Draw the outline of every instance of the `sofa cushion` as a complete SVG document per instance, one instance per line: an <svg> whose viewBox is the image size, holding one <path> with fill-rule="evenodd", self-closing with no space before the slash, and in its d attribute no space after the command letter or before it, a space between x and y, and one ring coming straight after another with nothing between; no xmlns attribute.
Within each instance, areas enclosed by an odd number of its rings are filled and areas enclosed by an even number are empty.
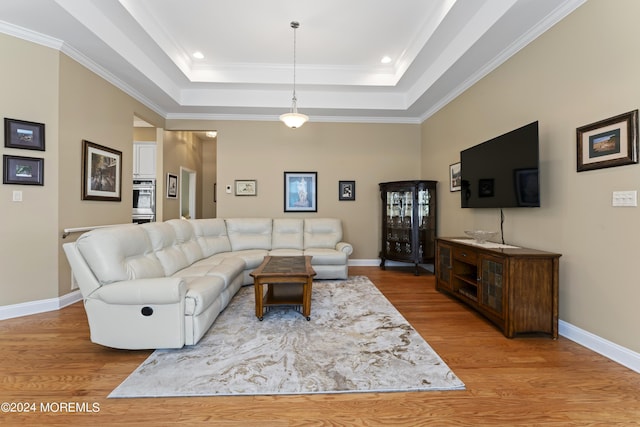
<svg viewBox="0 0 640 427"><path fill-rule="evenodd" d="M304 220L304 249L317 248L326 248L335 249L337 243L341 241L342 237L342 231L341 222L339 219L331 218L310 218Z"/></svg>
<svg viewBox="0 0 640 427"><path fill-rule="evenodd" d="M227 231L231 246L232 251L240 251L250 249L257 249L270 250L272 241L272 218L236 218L234 219L226 219Z"/></svg>
<svg viewBox="0 0 640 427"><path fill-rule="evenodd" d="M209 219L201 219L189 220L193 227L196 238L201 248L204 257L209 257L217 253L231 251L231 246L227 232L226 225L224 219L214 218Z"/></svg>
<svg viewBox="0 0 640 427"><path fill-rule="evenodd" d="M273 225L272 244L271 249L295 249L302 250L304 246L303 247L304 219L289 219L279 218L277 219L273 219Z"/></svg>
<svg viewBox="0 0 640 427"><path fill-rule="evenodd" d="M201 248L196 239L193 226L189 221L181 219L172 219L172 220L165 221L174 229L176 237L176 244L178 247L184 254L189 265L203 258L203 253Z"/></svg>
<svg viewBox="0 0 640 427"><path fill-rule="evenodd" d="M311 248L306 250L305 248L304 255L312 256L311 263L313 265L347 265L347 254L341 251L336 250L332 249L320 248Z"/></svg>
<svg viewBox="0 0 640 427"><path fill-rule="evenodd" d="M254 269L258 267L269 253L270 252L266 250L256 249L255 250L249 249L250 250L234 251L235 252L220 253L213 256L212 259L222 259L231 257L235 257L243 260L246 266L245 269Z"/></svg>
<svg viewBox="0 0 640 427"><path fill-rule="evenodd" d="M216 276L223 279L225 283L225 287L229 286L237 276L242 275L245 268L245 263L242 259L234 257L230 257L226 258L205 258L186 268L177 272L173 275L174 277L191 276Z"/></svg>
<svg viewBox="0 0 640 427"><path fill-rule="evenodd" d="M151 242L152 249L160 262L166 276L171 276L177 271L187 267L190 263L185 254L180 248L178 244L175 229L166 222L152 222L143 224L138 226L146 232L148 237Z"/></svg>
<svg viewBox="0 0 640 427"><path fill-rule="evenodd" d="M84 234L77 239L76 243L78 250L89 266L98 281L101 285L126 280L161 277L165 276L161 263L152 251L152 247L146 233L135 224L119 227L111 227L93 230Z"/></svg>
<svg viewBox="0 0 640 427"><path fill-rule="evenodd" d="M269 251L268 255L273 256L300 256L304 255L303 250L297 249L276 249Z"/></svg>

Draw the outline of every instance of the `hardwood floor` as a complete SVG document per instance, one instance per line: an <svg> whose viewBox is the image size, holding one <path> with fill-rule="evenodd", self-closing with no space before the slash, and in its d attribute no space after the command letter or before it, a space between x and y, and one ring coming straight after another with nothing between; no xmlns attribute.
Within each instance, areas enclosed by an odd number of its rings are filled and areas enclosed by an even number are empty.
<svg viewBox="0 0 640 427"><path fill-rule="evenodd" d="M350 267L350 275L367 275L466 384L465 391L281 396L126 399L106 399L107 395L152 352L112 350L90 343L83 306L79 303L56 312L0 321L0 402L4 402L0 419L2 425L123 425L150 426L183 425L262 426L459 426L498 425L503 426L640 425L640 375L564 338L555 340L542 336L507 339L487 321L463 305L436 291L433 275L413 276L413 268L388 268L385 272L376 267ZM24 412L5 412L7 408Z"/></svg>

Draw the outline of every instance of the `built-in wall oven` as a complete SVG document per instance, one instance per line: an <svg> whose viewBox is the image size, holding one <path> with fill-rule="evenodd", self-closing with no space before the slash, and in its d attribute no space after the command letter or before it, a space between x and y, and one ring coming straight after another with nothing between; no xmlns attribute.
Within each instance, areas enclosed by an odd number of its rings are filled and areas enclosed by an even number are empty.
<svg viewBox="0 0 640 427"><path fill-rule="evenodd" d="M140 223L155 222L155 213L156 199L155 191L156 189L155 180L151 179L146 180L133 180L133 199L132 222L135 223Z"/></svg>

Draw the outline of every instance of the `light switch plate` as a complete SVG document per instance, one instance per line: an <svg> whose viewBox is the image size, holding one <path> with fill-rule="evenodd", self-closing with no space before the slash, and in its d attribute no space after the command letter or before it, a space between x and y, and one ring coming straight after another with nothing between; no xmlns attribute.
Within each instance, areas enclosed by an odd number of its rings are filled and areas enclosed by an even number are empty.
<svg viewBox="0 0 640 427"><path fill-rule="evenodd" d="M612 206L617 207L637 207L637 190L631 191L614 191L612 198Z"/></svg>
<svg viewBox="0 0 640 427"><path fill-rule="evenodd" d="M22 191L16 190L17 191L13 191L13 196L12 201L15 202L22 202L23 200L23 195Z"/></svg>

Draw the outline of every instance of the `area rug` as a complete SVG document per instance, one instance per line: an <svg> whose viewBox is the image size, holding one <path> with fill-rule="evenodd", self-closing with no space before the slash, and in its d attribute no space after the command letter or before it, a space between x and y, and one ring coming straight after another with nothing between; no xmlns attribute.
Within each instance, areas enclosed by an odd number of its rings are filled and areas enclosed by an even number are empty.
<svg viewBox="0 0 640 427"><path fill-rule="evenodd" d="M313 285L311 317L309 322L293 307L273 307L260 322L255 316L253 286L242 287L198 344L177 350L157 350L110 394L110 398L234 395L255 395L452 390L465 389L462 382L366 276L353 276L345 281L315 281Z"/></svg>

